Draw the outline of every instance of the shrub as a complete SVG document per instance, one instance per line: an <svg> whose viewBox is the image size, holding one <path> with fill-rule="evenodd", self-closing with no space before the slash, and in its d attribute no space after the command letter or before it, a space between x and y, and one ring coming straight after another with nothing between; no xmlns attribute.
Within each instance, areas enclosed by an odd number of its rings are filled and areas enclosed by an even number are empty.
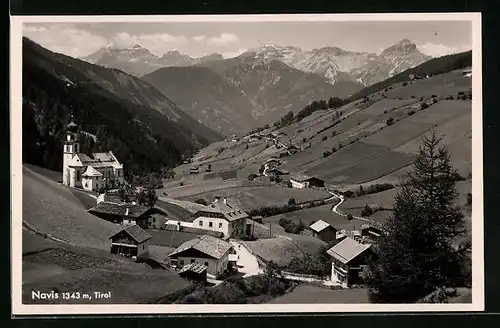
<svg viewBox="0 0 500 328"><path fill-rule="evenodd" d="M332 131L332 132L331 136L334 137L336 135L336 131Z"/></svg>
<svg viewBox="0 0 500 328"><path fill-rule="evenodd" d="M361 215L362 217L366 217L371 215L373 214L373 210L370 206L366 205L365 206L363 210L362 209Z"/></svg>
<svg viewBox="0 0 500 328"><path fill-rule="evenodd" d="M327 136L323 136L322 138L322 142L323 141L327 140Z"/></svg>
<svg viewBox="0 0 500 328"><path fill-rule="evenodd" d="M421 103L420 109L422 110L428 108L429 106L426 102L422 102L424 103Z"/></svg>
<svg viewBox="0 0 500 328"><path fill-rule="evenodd" d="M389 126L393 124L394 124L394 120L391 116L386 122L387 125Z"/></svg>
<svg viewBox="0 0 500 328"><path fill-rule="evenodd" d="M402 83L403 88L404 87L408 85L408 81L407 83L406 81Z"/></svg>
<svg viewBox="0 0 500 328"><path fill-rule="evenodd" d="M459 91L457 94L461 96L462 95L464 95L464 92L463 91Z"/></svg>
<svg viewBox="0 0 500 328"><path fill-rule="evenodd" d="M347 216L347 220L349 220L349 221L353 219L353 218L352 214L348 214Z"/></svg>
<svg viewBox="0 0 500 328"><path fill-rule="evenodd" d="M468 193L466 197L466 204L468 205L472 205L472 194L470 193Z"/></svg>
<svg viewBox="0 0 500 328"><path fill-rule="evenodd" d="M180 182L179 185L182 186L185 184L182 182Z"/></svg>
<svg viewBox="0 0 500 328"><path fill-rule="evenodd" d="M296 205L296 200L294 198L290 198L288 201L288 205Z"/></svg>
<svg viewBox="0 0 500 328"><path fill-rule="evenodd" d="M388 111L386 110L384 110L384 114L387 114Z"/></svg>
<svg viewBox="0 0 500 328"><path fill-rule="evenodd" d="M201 198L199 200L198 198L195 202L195 203L207 206L208 204L206 200Z"/></svg>
<svg viewBox="0 0 500 328"><path fill-rule="evenodd" d="M324 152L323 153L323 157L325 158L331 155L331 152L330 151L326 151Z"/></svg>
<svg viewBox="0 0 500 328"><path fill-rule="evenodd" d="M307 138L304 137L302 140L303 143L306 143L307 142Z"/></svg>
<svg viewBox="0 0 500 328"><path fill-rule="evenodd" d="M416 111L412 110L408 112L408 116L410 116L416 113L414 112Z"/></svg>
<svg viewBox="0 0 500 328"><path fill-rule="evenodd" d="M314 208L316 206L315 202L311 202L308 204L308 208Z"/></svg>
<svg viewBox="0 0 500 328"><path fill-rule="evenodd" d="M417 97L414 96L416 95L412 95L411 97L412 99Z"/></svg>
<svg viewBox="0 0 500 328"><path fill-rule="evenodd" d="M253 181L254 179L258 177L258 175L254 173L252 173L248 175L248 179L249 181Z"/></svg>

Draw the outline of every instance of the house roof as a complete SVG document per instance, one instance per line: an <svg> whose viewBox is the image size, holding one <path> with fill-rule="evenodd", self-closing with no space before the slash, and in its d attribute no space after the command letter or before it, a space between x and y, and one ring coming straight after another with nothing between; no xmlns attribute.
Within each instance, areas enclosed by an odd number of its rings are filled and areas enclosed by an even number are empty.
<svg viewBox="0 0 500 328"><path fill-rule="evenodd" d="M364 244L360 243L349 237L347 237L327 251L328 254L343 263L346 264L358 256L371 247L371 244Z"/></svg>
<svg viewBox="0 0 500 328"><path fill-rule="evenodd" d="M110 167L121 168L122 166L114 155L111 151L108 152L94 153L90 156L84 153L78 153L77 155L81 162L81 166L86 166L91 165L95 168L100 167Z"/></svg>
<svg viewBox="0 0 500 328"><path fill-rule="evenodd" d="M180 269L179 274L189 271L199 274L200 274L207 270L208 267L203 264L195 262L183 266L181 270Z"/></svg>
<svg viewBox="0 0 500 328"><path fill-rule="evenodd" d="M121 230L110 238L111 239L115 236L122 232L126 233L133 238L136 242L141 243L148 240L152 238L152 236L150 235L145 231L137 225L131 225Z"/></svg>
<svg viewBox="0 0 500 328"><path fill-rule="evenodd" d="M219 200L217 200L205 207L204 211L215 213L221 213L225 219L229 221L233 221L244 218L249 217L247 213L240 209L226 202Z"/></svg>
<svg viewBox="0 0 500 328"><path fill-rule="evenodd" d="M277 159L275 158L270 158L264 163L275 162L279 162L277 163L281 162Z"/></svg>
<svg viewBox="0 0 500 328"><path fill-rule="evenodd" d="M99 203L95 206L88 210L91 213L111 214L116 215L133 218L138 218L147 212L151 208L147 206L136 205L130 204L120 204L104 201Z"/></svg>
<svg viewBox="0 0 500 328"><path fill-rule="evenodd" d="M310 176L303 174L300 173L291 178L291 179L295 181L302 182L307 181L313 179L322 180L318 178L313 176Z"/></svg>
<svg viewBox="0 0 500 328"><path fill-rule="evenodd" d="M214 237L206 235L204 235L193 239L186 242L181 245L168 256L170 257L179 254L189 249L194 249L210 256L217 259L221 259L223 255L227 253L232 247L230 243Z"/></svg>
<svg viewBox="0 0 500 328"><path fill-rule="evenodd" d="M333 228L330 224L322 220L318 220L309 226L310 229L316 232L319 232L325 229L330 226L331 227Z"/></svg>
<svg viewBox="0 0 500 328"><path fill-rule="evenodd" d="M82 175L83 176L87 176L91 177L102 176L102 175L103 174L98 171L92 166L88 166L86 170Z"/></svg>
<svg viewBox="0 0 500 328"><path fill-rule="evenodd" d="M73 122L72 120L67 126L67 129L70 130L78 128L78 125Z"/></svg>

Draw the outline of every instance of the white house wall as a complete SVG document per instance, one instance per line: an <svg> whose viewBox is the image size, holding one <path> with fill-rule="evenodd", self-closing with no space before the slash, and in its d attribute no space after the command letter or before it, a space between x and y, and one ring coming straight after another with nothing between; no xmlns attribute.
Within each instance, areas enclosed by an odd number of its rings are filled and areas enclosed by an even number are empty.
<svg viewBox="0 0 500 328"><path fill-rule="evenodd" d="M199 217L193 221L193 227L205 229L213 231L223 232L225 236L230 236L233 232L233 228L231 224L226 220L221 218L217 218L201 216ZM212 222L212 227L209 226L209 222ZM199 223L201 222L202 224ZM220 227L218 226L221 225Z"/></svg>

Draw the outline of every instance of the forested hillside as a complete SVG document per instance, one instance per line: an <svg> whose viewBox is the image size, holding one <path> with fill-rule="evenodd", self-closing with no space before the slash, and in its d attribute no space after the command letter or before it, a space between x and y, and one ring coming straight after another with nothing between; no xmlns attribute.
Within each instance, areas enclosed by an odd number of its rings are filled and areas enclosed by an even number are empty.
<svg viewBox="0 0 500 328"><path fill-rule="evenodd" d="M61 61L41 56L27 48L23 48L23 161L59 171L62 167L62 141L64 137L64 128L70 119L70 115L74 115L74 121L86 132L96 136L95 143L92 137L82 136L82 152L112 150L125 165L126 174L135 174L140 175L175 166L182 161L183 155L188 156L196 149L206 145L210 142L201 135L171 120L160 111L124 100L95 83L77 84L67 80L67 75L75 80L93 82L76 68Z"/></svg>

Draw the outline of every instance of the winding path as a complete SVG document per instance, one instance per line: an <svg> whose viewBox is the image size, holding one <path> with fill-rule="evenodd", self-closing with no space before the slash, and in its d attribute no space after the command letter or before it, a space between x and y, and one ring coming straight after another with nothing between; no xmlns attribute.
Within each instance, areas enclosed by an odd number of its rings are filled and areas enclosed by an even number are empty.
<svg viewBox="0 0 500 328"><path fill-rule="evenodd" d="M339 199L339 202L335 205L332 208L332 212L338 215L345 217L348 215L344 213L343 213L338 210L338 207L345 201L345 197L342 195L334 193L335 192L327 191L333 196L328 199L329 200L335 198ZM353 216L353 218L361 220L367 222L372 222L369 219L361 217Z"/></svg>

